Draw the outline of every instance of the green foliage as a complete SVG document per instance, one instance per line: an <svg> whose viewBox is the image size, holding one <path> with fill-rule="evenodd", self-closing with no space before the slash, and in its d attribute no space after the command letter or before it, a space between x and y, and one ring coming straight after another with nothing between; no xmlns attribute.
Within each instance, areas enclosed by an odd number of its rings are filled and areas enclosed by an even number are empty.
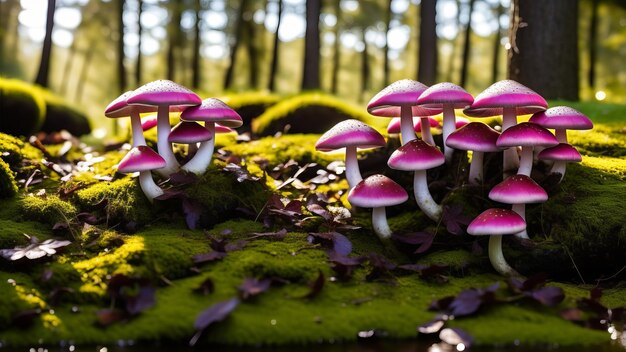
<svg viewBox="0 0 626 352"><path fill-rule="evenodd" d="M46 103L46 114L44 122L41 128L42 131L47 132L66 130L77 137L91 132L91 128L89 120L87 116L70 105L60 97L44 89L40 89L42 95Z"/></svg>
<svg viewBox="0 0 626 352"><path fill-rule="evenodd" d="M5 162L15 169L19 168L19 164L23 159L36 160L40 160L43 156L42 152L29 144L24 142L18 138L8 134L0 133L0 154Z"/></svg>
<svg viewBox="0 0 626 352"><path fill-rule="evenodd" d="M46 104L38 89L34 86L17 80L0 78L0 114L2 118L1 132L17 136L21 135L26 136L38 131L42 126L46 112Z"/></svg>
<svg viewBox="0 0 626 352"><path fill-rule="evenodd" d="M8 164L0 157L0 198L11 197L17 194L18 188L15 178Z"/></svg>
<svg viewBox="0 0 626 352"><path fill-rule="evenodd" d="M30 194L19 199L20 213L20 217L25 220L32 221L37 221L53 225L58 222L64 222L72 220L77 214L77 209L72 203L65 201L54 195L50 195L38 196Z"/></svg>

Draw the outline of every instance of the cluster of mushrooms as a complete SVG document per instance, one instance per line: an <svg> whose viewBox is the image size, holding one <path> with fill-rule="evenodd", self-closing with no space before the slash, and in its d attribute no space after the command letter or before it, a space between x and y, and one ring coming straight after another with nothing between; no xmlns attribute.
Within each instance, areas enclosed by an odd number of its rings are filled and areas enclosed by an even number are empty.
<svg viewBox="0 0 626 352"><path fill-rule="evenodd" d="M151 171L155 171L165 178L180 170L200 175L204 173L210 164L214 148L215 133L224 132L232 132L232 128L240 127L243 123L240 115L220 100L213 98L201 99L197 94L183 86L168 80L158 80L146 84L133 91L126 92L111 102L105 110L105 116L112 118L131 117L132 148L122 159L117 166L117 171L123 173L132 173L139 172L139 183L146 197L151 201L165 192L154 181ZM172 143L188 144L187 162L180 166L173 152ZM157 153L147 146L143 132L156 126L157 130ZM170 112L180 112L180 122L172 129L170 122ZM139 114L156 112L156 117L147 116L142 120ZM205 122L203 126L198 122Z"/></svg>
<svg viewBox="0 0 626 352"><path fill-rule="evenodd" d="M451 83L439 83L429 87L417 81L405 79L393 83L373 97L366 108L373 115L393 118L388 127L388 133L400 132L402 146L393 152L388 160L388 166L393 169L414 172L413 190L417 204L427 217L436 222L441 220L442 208L430 195L427 180L427 170L452 162L453 150L472 151L468 184L483 184L483 153L488 152L503 152L503 181L490 190L490 200L512 205L512 209L494 208L484 211L469 224L467 231L470 235L489 235L489 258L495 270L504 276L520 276L507 262L502 253L502 235L514 235L526 239L525 204L545 202L548 198L546 191L530 177L534 159L553 163L550 171L564 176L566 162L579 162L583 159L576 149L567 143L567 130L584 130L593 128L592 120L570 107L555 107L548 109L548 104L540 95L516 81L505 80L494 83L475 98L461 87ZM392 232L387 223L385 207L401 204L409 198L404 188L386 176L378 174L362 179L357 160L357 148L383 147L387 143L381 134L363 122L353 119L340 122L321 136L315 145L318 151L330 151L345 148L346 177L350 188L348 199L353 206L373 208L372 221L373 230L382 239L390 238ZM501 133L482 122L473 122L455 116L455 109L462 109L465 115L476 118L502 116ZM435 145L430 128L440 123L431 116L443 113L442 130L443 152ZM533 114L528 122L517 123L517 116ZM422 139L417 138L416 132L420 132Z"/></svg>

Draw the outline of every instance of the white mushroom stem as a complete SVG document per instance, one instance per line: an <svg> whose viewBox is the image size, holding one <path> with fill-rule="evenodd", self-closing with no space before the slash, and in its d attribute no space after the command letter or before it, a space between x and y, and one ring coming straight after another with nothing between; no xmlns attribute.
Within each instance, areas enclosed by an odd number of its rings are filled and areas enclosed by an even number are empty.
<svg viewBox="0 0 626 352"><path fill-rule="evenodd" d="M446 143L448 136L456 130L455 115L454 109L453 105L449 104L443 104L443 138L444 152L446 163L450 163L451 162L454 149L448 146Z"/></svg>
<svg viewBox="0 0 626 352"><path fill-rule="evenodd" d="M403 145L416 138L413 122L412 114L412 110L411 106L407 106L403 105L401 108L401 116L400 116L402 144Z"/></svg>
<svg viewBox="0 0 626 352"><path fill-rule="evenodd" d="M502 248L502 235L491 235L489 241L488 249L489 257L491 263L494 269L499 273L504 276L511 277L517 277L522 276L514 270L506 261L503 255Z"/></svg>
<svg viewBox="0 0 626 352"><path fill-rule="evenodd" d="M439 221L442 213L442 207L434 201L429 191L428 187L427 178L427 174L425 170L416 170L414 176L414 194L416 199L416 203L420 208L431 220L435 221Z"/></svg>
<svg viewBox="0 0 626 352"><path fill-rule="evenodd" d="M423 141L431 145L435 146L435 144L433 136L432 137L430 122L428 117L420 117L420 126L422 138Z"/></svg>
<svg viewBox="0 0 626 352"><path fill-rule="evenodd" d="M348 183L350 188L355 187L358 183L362 181L362 177L359 168L357 154L357 150L356 146L347 146L345 154L345 172Z"/></svg>
<svg viewBox="0 0 626 352"><path fill-rule="evenodd" d="M153 181L152 175L150 171L142 171L139 175L139 180L140 186L143 192L151 203L154 199L164 193L162 189Z"/></svg>
<svg viewBox="0 0 626 352"><path fill-rule="evenodd" d="M390 238L392 234L392 232L388 224L386 216L386 207L374 207L372 214L372 223L373 229L380 239L384 240Z"/></svg>
<svg viewBox="0 0 626 352"><path fill-rule="evenodd" d="M516 148L509 148L503 151L503 178L506 178L506 174L512 170L517 169L519 165L519 161ZM512 107L503 108L503 115L502 132L511 127L517 124L516 108Z"/></svg>
<svg viewBox="0 0 626 352"><path fill-rule="evenodd" d="M513 204L512 206L512 210L516 212L520 217L526 221L525 214L525 204ZM529 237L526 229L524 229L524 230L520 232L515 234L515 236L521 239L529 239Z"/></svg>
<svg viewBox="0 0 626 352"><path fill-rule="evenodd" d="M550 173L557 173L561 175L561 177L559 181L560 183L563 179L566 171L566 161L562 161L558 160L559 161L555 161L550 171Z"/></svg>
<svg viewBox="0 0 626 352"><path fill-rule="evenodd" d="M179 167L179 164L174 155L171 144L168 141L168 137L171 131L171 126L169 120L169 106L166 105L162 106L158 106L157 119L157 150L160 156L164 158L166 162L166 167L156 170L157 172L165 177L169 177L169 175L177 171Z"/></svg>
<svg viewBox="0 0 626 352"><path fill-rule="evenodd" d="M472 153L472 158L470 166L469 175L469 183L473 185L478 185L482 183L483 179L483 164L484 152L474 151Z"/></svg>
<svg viewBox="0 0 626 352"><path fill-rule="evenodd" d="M141 126L141 121L139 113L133 111L130 115L131 120L132 142L132 147L136 147L142 145L147 145L143 134L143 130Z"/></svg>
<svg viewBox="0 0 626 352"><path fill-rule="evenodd" d="M523 146L522 148L522 152L521 159L519 165L518 174L523 175L530 176L532 170L533 162L533 147L529 146Z"/></svg>
<svg viewBox="0 0 626 352"><path fill-rule="evenodd" d="M210 133L212 137L210 140L201 143L201 145L198 149L194 157L181 167L181 169L198 175L202 175L206 171L210 164L214 150L215 130L215 126L214 122L205 122L205 127Z"/></svg>
<svg viewBox="0 0 626 352"><path fill-rule="evenodd" d="M567 140L567 130L565 129L556 129L555 132L555 136L559 142L560 143L568 143Z"/></svg>

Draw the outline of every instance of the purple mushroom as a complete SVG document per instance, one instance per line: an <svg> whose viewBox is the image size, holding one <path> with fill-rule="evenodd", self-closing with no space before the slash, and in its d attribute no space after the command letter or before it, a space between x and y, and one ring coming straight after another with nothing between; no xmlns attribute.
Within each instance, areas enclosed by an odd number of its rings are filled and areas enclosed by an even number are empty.
<svg viewBox="0 0 626 352"><path fill-rule="evenodd" d="M373 208L372 217L372 224L374 232L378 235L380 239L389 239L392 233L387 221L385 207L401 204L408 199L408 195L404 189L398 184L384 175L377 174L368 177L358 183L355 187L351 189L348 195L349 202L354 206L366 208Z"/></svg>
<svg viewBox="0 0 626 352"><path fill-rule="evenodd" d="M501 150L495 145L500 133L483 123L477 122L472 122L451 133L445 144L457 150L469 150L473 151L468 180L470 184L481 184L483 180L483 157L485 152L497 152Z"/></svg>
<svg viewBox="0 0 626 352"><path fill-rule="evenodd" d="M463 109L470 106L474 100L473 96L461 87L452 83L446 82L433 85L424 91L417 100L417 104L422 107L428 109L434 109L438 110L443 109L443 132L444 154L447 163L451 162L453 150L450 146L445 143L449 135L456 130L455 115L455 109Z"/></svg>
<svg viewBox="0 0 626 352"><path fill-rule="evenodd" d="M512 210L519 214L525 221L525 205L532 203L542 203L548 200L548 196L545 190L527 175L521 175L517 174L509 177L497 185L493 187L489 194L490 199L498 202L512 205ZM529 239L526 229L516 234L517 238Z"/></svg>
<svg viewBox="0 0 626 352"><path fill-rule="evenodd" d="M190 90L178 84L168 80L158 80L146 84L138 88L127 98L126 102L130 105L157 106L157 147L159 154L166 160L166 166L158 171L164 176L167 177L178 169L179 165L173 153L171 145L168 141L168 136L171 130L169 118L170 107L185 107L197 105L201 103L200 97Z"/></svg>
<svg viewBox="0 0 626 352"><path fill-rule="evenodd" d="M415 80L404 79L395 82L386 87L373 97L368 104L367 109L369 113L376 116L391 117L396 117L400 116L401 122L401 126L402 144L406 144L407 142L416 138L412 118L414 116L424 116L435 115L441 112L441 110L428 110L418 107L416 102L418 97L429 87ZM423 132L426 129L424 125Z"/></svg>
<svg viewBox="0 0 626 352"><path fill-rule="evenodd" d="M563 179L566 169L566 163L571 162L582 162L582 157L576 148L566 143L559 143L558 145L553 147L547 148L541 151L536 157L540 160L555 161L550 171L552 173L560 174L561 175L559 183Z"/></svg>
<svg viewBox="0 0 626 352"><path fill-rule="evenodd" d="M212 138L201 144L195 156L184 165L180 169L197 174L203 174L210 164L214 148L215 123L219 122L223 126L236 128L241 126L243 122L239 114L222 101L214 98L209 98L202 101L202 105L189 108L182 112L181 116L181 120L186 121L194 121L198 122L203 121Z"/></svg>
<svg viewBox="0 0 626 352"><path fill-rule="evenodd" d="M435 128L440 126L439 121L432 117L413 117L413 121L414 131L421 134L422 139L431 145L435 145L435 143L431 132L431 128ZM387 127L387 132L390 134L397 134L401 132L401 122L400 118L392 118L389 123Z"/></svg>
<svg viewBox="0 0 626 352"><path fill-rule="evenodd" d="M434 221L439 221L442 213L442 207L434 201L428 189L427 176L426 170L439 166L445 163L445 158L439 149L421 140L413 140L402 146L392 153L388 161L388 166L393 169L408 171L414 171L414 193L417 204L420 208L428 217Z"/></svg>
<svg viewBox="0 0 626 352"><path fill-rule="evenodd" d="M150 114L145 116L141 119L141 127L144 132L156 127L157 123L157 115L155 112L154 114Z"/></svg>
<svg viewBox="0 0 626 352"><path fill-rule="evenodd" d="M526 227L526 223L516 212L506 209L493 208L485 211L476 217L469 225L467 229L467 233L475 236L486 235L490 235L488 251L490 261L495 270L502 275L515 277L520 276L505 260L502 250L502 235L511 235L523 231Z"/></svg>
<svg viewBox="0 0 626 352"><path fill-rule="evenodd" d="M105 116L111 118L130 117L131 121L132 141L132 146L135 147L146 144L145 137L144 139L142 124L140 116L141 113L149 112L153 112L157 110L156 107L150 106L136 106L127 104L126 99L134 92L130 91L127 91L111 102L105 109Z"/></svg>
<svg viewBox="0 0 626 352"><path fill-rule="evenodd" d="M557 145L558 141L550 131L536 124L529 122L525 122L514 126L502 132L496 143L499 148L508 148L522 146L522 155L519 165L518 174L529 176L532 170L533 160L533 147L549 147Z"/></svg>
<svg viewBox="0 0 626 352"><path fill-rule="evenodd" d="M139 172L139 182L142 190L150 202L155 198L163 194L163 190L154 182L150 171L157 170L166 166L166 163L164 159L150 148L144 145L132 148L122 159L117 166L117 171L123 173L128 173Z"/></svg>
<svg viewBox="0 0 626 352"><path fill-rule="evenodd" d="M197 150L197 143L205 142L215 137L206 128L195 122L182 121L173 128L168 137L168 141L171 143L186 144L189 146L188 151L188 157L195 154Z"/></svg>
<svg viewBox="0 0 626 352"><path fill-rule="evenodd" d="M362 179L358 164L357 153L357 148L374 148L386 146L386 141L382 135L374 129L361 121L354 119L349 119L340 122L322 135L317 141L315 146L316 150L327 152L340 149L345 147L345 153L346 177L350 188L355 187Z"/></svg>

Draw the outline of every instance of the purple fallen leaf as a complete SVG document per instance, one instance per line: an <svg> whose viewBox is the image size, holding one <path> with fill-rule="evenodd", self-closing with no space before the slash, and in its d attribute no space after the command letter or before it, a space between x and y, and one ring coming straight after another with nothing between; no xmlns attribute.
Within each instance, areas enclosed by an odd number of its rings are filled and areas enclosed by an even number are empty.
<svg viewBox="0 0 626 352"><path fill-rule="evenodd" d="M559 287L543 287L531 292L531 297L539 302L544 305L549 306L555 306L562 302L565 296L563 290Z"/></svg>
<svg viewBox="0 0 626 352"><path fill-rule="evenodd" d="M338 252L330 251L329 254L329 260L332 264L331 269L335 272L338 279L345 281L349 280L352 276L354 270L358 267L362 265L366 258L362 257L349 257L336 253Z"/></svg>
<svg viewBox="0 0 626 352"><path fill-rule="evenodd" d="M194 324L194 328L197 330L203 330L213 323L222 321L230 315L238 305L240 302L238 298L233 298L228 300L216 303L200 313L197 317Z"/></svg>
<svg viewBox="0 0 626 352"><path fill-rule="evenodd" d="M198 180L198 178L195 174L187 172L186 172L181 171L170 174L169 178L169 182L174 185L181 186L192 184Z"/></svg>
<svg viewBox="0 0 626 352"><path fill-rule="evenodd" d="M328 221L332 220L333 218L332 214L326 209L318 204L313 203L315 204L310 204L306 206L307 210L308 210L312 213L322 217L323 218Z"/></svg>
<svg viewBox="0 0 626 352"><path fill-rule="evenodd" d="M523 285L522 290L524 291L533 290L544 286L547 280L547 274L543 273L539 273L530 277L523 282Z"/></svg>
<svg viewBox="0 0 626 352"><path fill-rule="evenodd" d="M223 259L228 254L225 252L211 251L211 252L195 255L192 259L195 264L200 264L204 263Z"/></svg>
<svg viewBox="0 0 626 352"><path fill-rule="evenodd" d="M468 348L472 346L474 341L472 337L466 332L458 328L446 328L440 331L439 337L442 341L446 343L457 347L457 350L461 351L463 349L459 349L458 346L462 344L464 348Z"/></svg>
<svg viewBox="0 0 626 352"><path fill-rule="evenodd" d="M576 308L569 308L562 310L560 313L561 317L567 320L575 322L579 322L582 321L583 317L583 313L580 309Z"/></svg>
<svg viewBox="0 0 626 352"><path fill-rule="evenodd" d="M98 324L102 327L106 327L111 325L122 320L126 317L126 313L120 309L112 308L108 308L106 309L98 310L96 313L96 320Z"/></svg>
<svg viewBox="0 0 626 352"><path fill-rule="evenodd" d="M431 239L435 235L426 231L422 232L411 233L403 234L392 234L392 239L399 242L407 244L415 245L419 245L425 242L432 241Z"/></svg>
<svg viewBox="0 0 626 352"><path fill-rule="evenodd" d="M457 296L450 304L450 313L455 316L463 316L470 315L474 313L479 309L482 302L481 295L479 291L475 289L469 289L461 292Z"/></svg>
<svg viewBox="0 0 626 352"><path fill-rule="evenodd" d="M77 220L81 222L86 223L90 225L94 225L98 224L101 220L98 217L91 213L85 212L83 212L76 215Z"/></svg>
<svg viewBox="0 0 626 352"><path fill-rule="evenodd" d="M270 288L271 284L271 279L261 279L261 280L254 278L246 278L242 284L238 288L240 295L242 300L246 300L250 298L258 295L266 291Z"/></svg>
<svg viewBox="0 0 626 352"><path fill-rule="evenodd" d="M417 327L417 331L420 333L425 334L430 334L438 332L442 329L446 322L442 319L435 319Z"/></svg>
<svg viewBox="0 0 626 352"><path fill-rule="evenodd" d="M304 296L304 298L312 299L319 295L323 288L325 283L325 277L322 271L320 270L319 270L317 278L312 282L309 285L310 290L309 293Z"/></svg>
<svg viewBox="0 0 626 352"><path fill-rule="evenodd" d="M240 250L244 248L248 243L247 241L243 240L239 240L235 242L229 242L225 244L224 249L226 252L230 252Z"/></svg>
<svg viewBox="0 0 626 352"><path fill-rule="evenodd" d="M584 311L593 313L601 317L608 319L608 308L599 302L598 301L586 298L583 298L577 301L577 306Z"/></svg>
<svg viewBox="0 0 626 352"><path fill-rule="evenodd" d="M445 297L437 300L433 300L430 304L428 308L428 310L433 311L445 311L449 310L450 304L454 301L455 297L456 296L447 296Z"/></svg>
<svg viewBox="0 0 626 352"><path fill-rule="evenodd" d="M260 239L268 239L283 240L286 236L288 232L285 228L283 228L277 232L253 233L251 233L252 237L249 238L249 240Z"/></svg>
<svg viewBox="0 0 626 352"><path fill-rule="evenodd" d="M208 279L203 280L201 284L193 290L195 292L203 295L207 295L214 292L215 286L213 280L210 278L206 278Z"/></svg>
<svg viewBox="0 0 626 352"><path fill-rule="evenodd" d="M146 285L141 285L137 293L133 295L125 295L126 311L132 316L137 315L142 312L154 306L156 302L156 290L154 287Z"/></svg>
<svg viewBox="0 0 626 352"><path fill-rule="evenodd" d="M352 244L349 239L345 236L337 232L332 232L333 238L333 250L339 254L344 256L349 254L352 250Z"/></svg>
<svg viewBox="0 0 626 352"><path fill-rule="evenodd" d="M196 201L189 198L184 198L182 202L182 209L185 216L185 220L188 228L192 230L196 229L197 224L203 211L202 207L199 202Z"/></svg>

